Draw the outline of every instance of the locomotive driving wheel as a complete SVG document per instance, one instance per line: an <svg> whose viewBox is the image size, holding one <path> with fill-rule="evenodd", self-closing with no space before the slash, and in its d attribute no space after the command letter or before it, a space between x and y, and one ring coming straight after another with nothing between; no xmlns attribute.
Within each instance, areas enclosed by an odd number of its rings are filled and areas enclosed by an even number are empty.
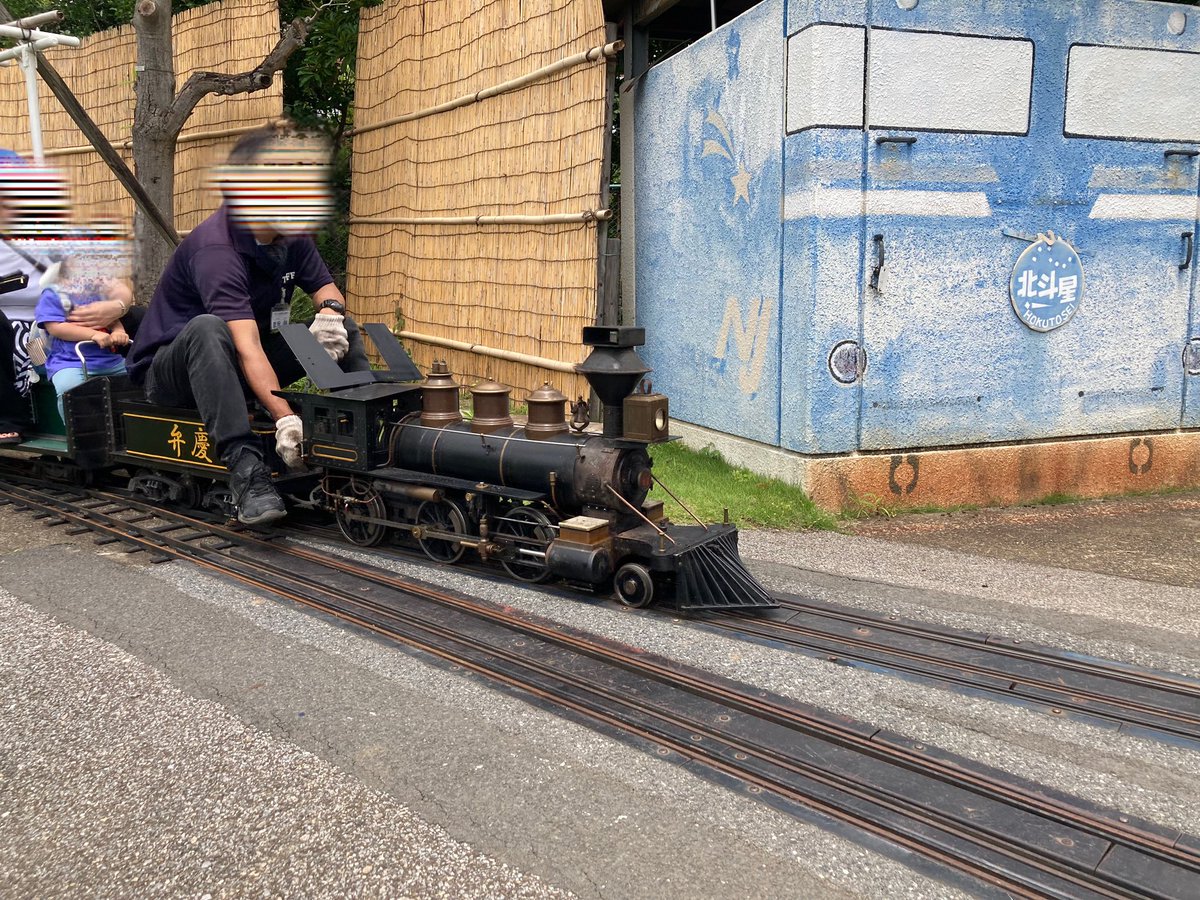
<svg viewBox="0 0 1200 900"><path fill-rule="evenodd" d="M447 500L423 502L417 509L416 522L422 529L465 535L467 530L465 516L457 504ZM418 541L423 551L432 559L438 562L452 564L458 562L466 552L462 542L421 536Z"/></svg>
<svg viewBox="0 0 1200 900"><path fill-rule="evenodd" d="M346 492L340 492L334 497L335 515L339 529L348 540L356 544L369 547L379 544L387 533L387 526L379 521L365 521L365 519L382 520L386 518L386 506L378 491L372 488L366 488L352 483Z"/></svg>
<svg viewBox="0 0 1200 900"><path fill-rule="evenodd" d="M632 608L643 608L649 606L654 598L654 584L650 572L642 565L635 563L629 563L619 568L614 578L614 589L617 599L623 604Z"/></svg>
<svg viewBox="0 0 1200 900"><path fill-rule="evenodd" d="M508 538L515 552L512 558L501 558L502 565L513 578L530 583L542 582L550 577L545 558L546 549L555 536L553 523L547 515L535 507L521 506L509 510L504 516L497 519L492 533L498 537Z"/></svg>

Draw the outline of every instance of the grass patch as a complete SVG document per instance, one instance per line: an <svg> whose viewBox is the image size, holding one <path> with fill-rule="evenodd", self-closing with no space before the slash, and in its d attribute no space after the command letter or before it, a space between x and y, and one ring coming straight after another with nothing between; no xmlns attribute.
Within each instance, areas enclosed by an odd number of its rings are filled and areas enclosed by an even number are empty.
<svg viewBox="0 0 1200 900"><path fill-rule="evenodd" d="M1189 486L1172 486L1119 492L1092 497L1062 492L1051 493L1034 499L1006 504L997 502L981 504L898 506L875 495L852 497L841 514L842 520L851 521L872 518L893 518L923 514L952 514L973 511L1066 506L1072 505L1169 496L1175 494L1196 493L1196 488Z"/></svg>
<svg viewBox="0 0 1200 900"><path fill-rule="evenodd" d="M941 506L931 504L911 506L898 506L892 498L886 499L878 495L870 494L849 497L846 506L841 513L841 518L850 521L872 518L886 518L890 519L905 515L970 512L985 508L977 504L961 504Z"/></svg>
<svg viewBox="0 0 1200 900"><path fill-rule="evenodd" d="M1025 506L1051 506L1064 505L1084 502L1087 498L1077 495L1066 493L1052 493L1036 500L1023 504Z"/></svg>
<svg viewBox="0 0 1200 900"><path fill-rule="evenodd" d="M698 451L683 446L681 442L652 445L650 450L654 463L654 474L704 521L722 521L724 507L729 507L731 520L739 524L790 530L803 529L837 529L837 521L833 516L818 507L799 487L776 479L764 477L745 468L731 465L717 452L710 448ZM664 501L668 515L673 521L683 524L692 523L691 517L660 488L654 487L650 496Z"/></svg>

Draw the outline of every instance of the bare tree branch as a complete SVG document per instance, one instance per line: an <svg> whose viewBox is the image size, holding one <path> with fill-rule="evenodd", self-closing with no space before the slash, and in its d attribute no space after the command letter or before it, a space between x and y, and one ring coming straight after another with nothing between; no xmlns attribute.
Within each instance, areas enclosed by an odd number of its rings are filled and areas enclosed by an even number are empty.
<svg viewBox="0 0 1200 900"><path fill-rule="evenodd" d="M177 136L201 99L210 94L233 95L263 90L271 85L274 75L283 69L292 53L304 44L310 32L312 23L319 13L331 3L325 3L306 19L296 19L287 26L276 45L257 67L248 72L237 74L209 72L194 72L175 97L165 123L165 129L173 136Z"/></svg>
<svg viewBox="0 0 1200 900"><path fill-rule="evenodd" d="M336 6L341 6L348 7L349 3L345 0L327 0L315 9L313 13L304 20L307 24L311 24L324 10ZM1199 4L1200 0L1196 0Z"/></svg>

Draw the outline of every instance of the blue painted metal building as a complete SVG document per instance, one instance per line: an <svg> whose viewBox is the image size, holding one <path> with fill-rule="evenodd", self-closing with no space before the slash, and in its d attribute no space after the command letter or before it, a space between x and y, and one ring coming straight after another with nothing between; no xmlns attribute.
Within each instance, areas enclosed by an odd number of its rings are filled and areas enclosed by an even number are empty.
<svg viewBox="0 0 1200 900"><path fill-rule="evenodd" d="M636 315L651 337L643 354L679 419L808 455L1178 429L1200 425L1200 324L1192 246L1197 228L1200 133L1200 9L1143 0L767 0L648 71L633 88Z"/></svg>

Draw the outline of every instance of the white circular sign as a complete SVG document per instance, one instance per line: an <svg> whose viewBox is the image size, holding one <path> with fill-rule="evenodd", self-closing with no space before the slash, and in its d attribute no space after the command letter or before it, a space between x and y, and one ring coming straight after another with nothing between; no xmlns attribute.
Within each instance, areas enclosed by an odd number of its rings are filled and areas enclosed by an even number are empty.
<svg viewBox="0 0 1200 900"><path fill-rule="evenodd" d="M1084 275L1078 252L1069 242L1050 233L1039 236L1017 259L1010 281L1010 297L1014 311L1023 324L1034 331L1047 332L1060 327L1070 321L1078 311L1084 292Z"/></svg>

